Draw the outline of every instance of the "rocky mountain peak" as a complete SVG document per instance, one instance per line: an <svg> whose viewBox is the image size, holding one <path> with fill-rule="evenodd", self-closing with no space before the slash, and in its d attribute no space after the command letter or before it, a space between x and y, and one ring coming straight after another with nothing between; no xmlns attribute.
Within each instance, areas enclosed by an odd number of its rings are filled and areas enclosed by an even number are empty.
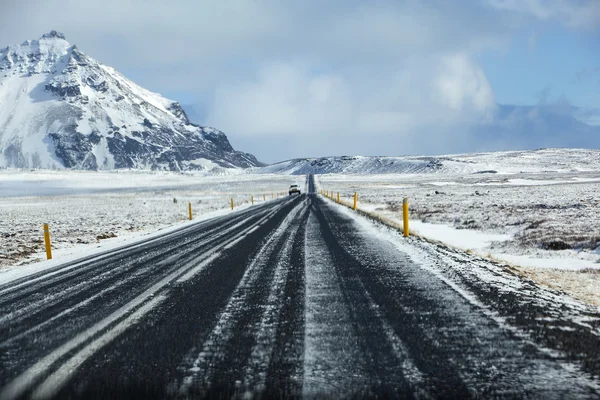
<svg viewBox="0 0 600 400"><path fill-rule="evenodd" d="M56 38L64 40L66 40L66 38L64 34L56 31L57 30L53 30L48 33L42 35L41 39L49 39Z"/></svg>
<svg viewBox="0 0 600 400"><path fill-rule="evenodd" d="M41 168L109 169L122 168L179 170L222 168L243 168L261 165L252 155L236 151L231 146L225 134L214 128L205 128L191 122L179 103L140 87L110 67L103 65L66 41L63 34L52 30L40 39L10 46L0 51L0 167Z"/></svg>

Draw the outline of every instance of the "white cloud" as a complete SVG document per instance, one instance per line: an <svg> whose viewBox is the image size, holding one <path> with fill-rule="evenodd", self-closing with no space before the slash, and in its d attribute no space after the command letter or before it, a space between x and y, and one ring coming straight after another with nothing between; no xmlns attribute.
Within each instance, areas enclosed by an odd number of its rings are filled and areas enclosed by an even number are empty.
<svg viewBox="0 0 600 400"><path fill-rule="evenodd" d="M352 0L223 0L104 0L97 2L74 0L24 0L4 5L0 14L0 44L9 44L35 38L52 29L61 31L84 52L117 69L143 86L153 91L194 93L207 108L200 113L208 119L196 122L213 125L227 132L234 145L270 162L285 157L319 154L392 154L445 151L467 139L462 133L470 127L487 121L496 109L494 92L475 57L483 50L506 45L515 29L523 29L511 15L516 11L544 19L557 19L566 14L569 24L588 26L594 19L596 7L568 8L568 1L500 0L457 1L383 0L374 1ZM556 6L550 13L541 6L546 4Z"/></svg>
<svg viewBox="0 0 600 400"><path fill-rule="evenodd" d="M323 154L322 137L327 135L327 141L336 142L336 148L328 151L335 153L348 144L338 145L345 141L353 142L356 149L369 149L378 154L421 151L433 141L445 141L448 129L459 124L477 124L487 121L495 110L494 94L483 72L466 54L447 56L414 57L402 67L389 74L379 76L373 73L365 80L353 80L354 74L315 72L306 64L279 63L263 67L252 80L219 86L207 118L209 124L234 133L236 138L271 138L271 143L283 148L288 139L295 137L314 143L313 152ZM293 147L279 153L279 157L299 156ZM405 145L417 134L421 135L421 141ZM269 156L259 151L259 158ZM367 75L366 71L360 71L360 76Z"/></svg>
<svg viewBox="0 0 600 400"><path fill-rule="evenodd" d="M475 4L439 1L429 4L414 0L401 1L389 0L366 2L359 0L313 0L291 1L267 0L230 0L224 1L202 0L104 0L100 2L73 0L24 0L10 5L9 12L0 12L0 39L7 44L35 38L54 28L66 34L67 38L94 57L127 73L133 71L142 78L141 84L174 90L211 90L215 81L230 81L231 77L245 74L256 65L275 60L306 60L334 66L350 66L356 64L389 65L402 62L405 57L435 53L474 52L500 42L506 37L506 26L486 8Z"/></svg>
<svg viewBox="0 0 600 400"><path fill-rule="evenodd" d="M600 30L600 1L596 0L488 0L491 5L499 9L508 10L528 14L544 21L555 21L570 27L574 28L590 30Z"/></svg>
<svg viewBox="0 0 600 400"><path fill-rule="evenodd" d="M444 58L439 69L439 75L436 80L436 85L438 89L443 105L454 111L468 113L468 115L486 113L495 109L495 99L493 91L482 69L476 65L464 55L460 54Z"/></svg>

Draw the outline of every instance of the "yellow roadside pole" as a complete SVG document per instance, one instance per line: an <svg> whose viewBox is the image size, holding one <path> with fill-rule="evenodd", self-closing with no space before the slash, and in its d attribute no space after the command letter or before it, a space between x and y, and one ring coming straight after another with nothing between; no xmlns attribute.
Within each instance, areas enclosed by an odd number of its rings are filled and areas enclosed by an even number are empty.
<svg viewBox="0 0 600 400"><path fill-rule="evenodd" d="M354 195L354 203L353 208L356 212L357 209L357 205L358 195L356 192Z"/></svg>
<svg viewBox="0 0 600 400"><path fill-rule="evenodd" d="M193 218L192 209L192 205L190 201L188 204L188 208L189 220L192 220Z"/></svg>
<svg viewBox="0 0 600 400"><path fill-rule="evenodd" d="M50 260L52 259L52 255L50 237L49 228L48 224L45 223L43 224L44 234L45 247L46 251L47 259Z"/></svg>
<svg viewBox="0 0 600 400"><path fill-rule="evenodd" d="M234 210L234 203L233 198L230 198L230 205L232 210Z"/></svg>
<svg viewBox="0 0 600 400"><path fill-rule="evenodd" d="M263 201L266 201L266 194L263 194Z"/></svg>
<svg viewBox="0 0 600 400"><path fill-rule="evenodd" d="M408 212L409 206L408 201L408 197L403 198L403 223L404 237L408 237L409 235L409 210Z"/></svg>
<svg viewBox="0 0 600 400"><path fill-rule="evenodd" d="M337 196L337 202L339 205L340 201L340 194L338 191Z"/></svg>
<svg viewBox="0 0 600 400"><path fill-rule="evenodd" d="M251 204L254 205L254 199L252 195L251 198Z"/></svg>

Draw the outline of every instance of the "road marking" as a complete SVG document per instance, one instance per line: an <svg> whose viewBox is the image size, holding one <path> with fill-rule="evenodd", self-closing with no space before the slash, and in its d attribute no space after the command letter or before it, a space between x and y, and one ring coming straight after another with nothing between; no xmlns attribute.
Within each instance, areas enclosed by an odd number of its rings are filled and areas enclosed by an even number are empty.
<svg viewBox="0 0 600 400"><path fill-rule="evenodd" d="M77 291L82 287L89 287L89 282L83 281L78 284L71 286L59 293L44 297L34 302L0 317L0 326L7 321L13 325L16 319L24 315L34 311L42 306L46 307L50 305L55 304L54 300L59 301L67 295L80 293L82 290ZM256 215L251 215L236 224L227 228L222 232L209 236L196 245L198 247L208 244L212 241L217 240L232 231L238 228L252 218L256 217ZM172 261L177 260L182 254L176 253L158 262L155 267L167 264ZM116 271L121 269L122 265L117 265L117 267L103 272L99 277L110 276ZM272 210L267 216L259 221L260 222L274 214ZM243 231L234 237L242 236L246 231ZM118 287L119 283L112 287ZM93 279L99 280L98 276ZM252 229L258 229L258 226ZM78 308L75 305L73 309ZM279 210L278 206L275 211ZM30 281L35 283L35 280ZM8 340L14 340L12 338Z"/></svg>
<svg viewBox="0 0 600 400"><path fill-rule="evenodd" d="M126 330L134 325L145 315L166 298L166 296L161 295L154 298L145 304L128 317L119 323L110 330L93 341L73 356L58 369L47 378L32 394L32 399L41 400L51 398L57 394L58 392L83 363L103 347L109 343Z"/></svg>
<svg viewBox="0 0 600 400"><path fill-rule="evenodd" d="M305 315L303 397L308 397L334 395L341 398L351 396L358 390L370 388L365 374L366 368L356 345L358 341L354 332L347 305L335 272L328 248L321 235L319 223L312 211L306 226L305 251Z"/></svg>
<svg viewBox="0 0 600 400"><path fill-rule="evenodd" d="M272 356L273 349L281 315L280 314L284 303L281 297L284 292L291 260L293 246L300 226L296 224L292 226L289 237L279 255L269 293L259 327L256 334L256 343L253 347L248 362L248 366L244 370L244 377L243 381L248 395L252 395L252 392L259 392L265 388L266 375ZM296 208L290 212L291 217L290 222L294 221L298 215L299 208ZM300 221L308 210L304 209L303 215L299 217Z"/></svg>
<svg viewBox="0 0 600 400"><path fill-rule="evenodd" d="M212 365L218 358L222 351L222 347L230 339L231 327L236 321L237 315L243 311L242 307L249 293L248 288L253 287L259 275L256 270L264 266L265 259L273 244L288 228L291 222L290 214L295 215L303 204L299 202L290 212L275 231L270 235L265 243L250 263L220 316L218 321L213 330L205 341L201 350L194 359L190 354L191 360L180 367L186 374L179 386L179 393L185 396L195 377L201 377L205 383L209 383L212 378L211 369Z"/></svg>
<svg viewBox="0 0 600 400"><path fill-rule="evenodd" d="M178 283L181 283L187 281L201 271L216 259L221 256L221 252L216 252L205 259L201 261L198 265L192 268L186 273L177 280Z"/></svg>
<svg viewBox="0 0 600 400"><path fill-rule="evenodd" d="M143 304L148 298L152 297L163 288L173 281L184 276L188 279L193 275L187 276L190 272L190 267L196 274L200 269L191 265L204 257L206 252L200 256L171 273L149 288L106 318L100 321L65 343L40 360L21 374L0 391L0 398L5 399L10 399L19 397L29 388L43 377L44 374L56 363L67 354L92 339L99 333L121 319L127 314ZM270 213L263 219L268 218L284 206L287 202L277 205L276 210ZM113 327L112 329L101 337L104 336L117 327ZM243 223L238 223L236 227L241 225ZM253 229L252 225L248 230ZM214 248L207 251L214 251Z"/></svg>
<svg viewBox="0 0 600 400"><path fill-rule="evenodd" d="M42 280L46 280L53 276L66 273L87 264L92 263L105 261L111 257L125 253L145 245L151 245L155 242L157 242L183 235L186 231L198 229L211 223L215 223L222 219L233 218L237 218L248 214L250 216L243 220L246 221L259 213L267 211L272 207L266 208L252 212L249 210L245 210L236 215L219 216L187 226L182 227L176 230L160 236L144 239L136 243L126 244L117 248L86 257L82 260L76 260L68 261L64 267L59 264L50 268L46 271L42 271L42 275L17 283L17 284L0 289L0 296L8 292L12 292L20 288ZM272 204L279 208L286 204L286 202ZM0 286L10 285L10 281ZM27 277L21 277L14 280L20 280Z"/></svg>

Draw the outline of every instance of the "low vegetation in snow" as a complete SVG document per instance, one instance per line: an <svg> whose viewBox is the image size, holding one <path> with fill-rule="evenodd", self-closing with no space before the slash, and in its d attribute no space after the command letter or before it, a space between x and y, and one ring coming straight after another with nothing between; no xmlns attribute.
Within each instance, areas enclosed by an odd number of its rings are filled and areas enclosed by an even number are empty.
<svg viewBox="0 0 600 400"><path fill-rule="evenodd" d="M279 175L256 175L244 174L217 176L208 176L192 174L123 172L102 173L98 172L17 172L13 171L0 175L0 192L12 197L0 197L0 267L34 262L45 258L42 225L47 222L50 226L53 250L57 254L81 245L95 247L103 241L126 237L133 237L183 222L188 220L188 201L192 204L195 219L230 210L230 199L234 200L235 208L249 206L253 195L255 203L271 200L274 194L286 192L290 184L299 183L303 189L305 178Z"/></svg>
<svg viewBox="0 0 600 400"><path fill-rule="evenodd" d="M414 232L431 239L448 243L457 247L518 266L521 273L556 289L567 290L590 302L600 305L600 201L597 194L600 187L600 172L588 171L511 173L426 174L347 175L335 174L319 176L319 186L349 200L356 191L359 195L359 208L400 227L402 220L402 199L409 197L411 226Z"/></svg>

